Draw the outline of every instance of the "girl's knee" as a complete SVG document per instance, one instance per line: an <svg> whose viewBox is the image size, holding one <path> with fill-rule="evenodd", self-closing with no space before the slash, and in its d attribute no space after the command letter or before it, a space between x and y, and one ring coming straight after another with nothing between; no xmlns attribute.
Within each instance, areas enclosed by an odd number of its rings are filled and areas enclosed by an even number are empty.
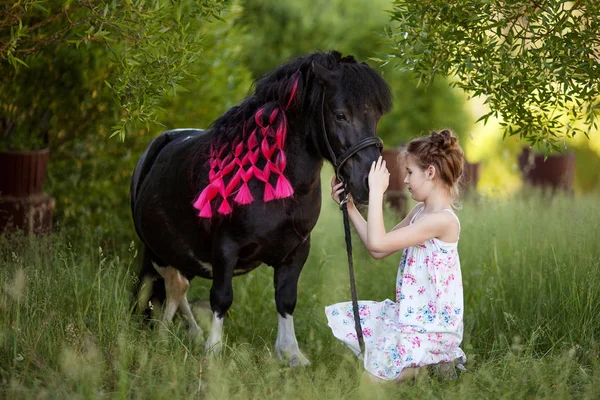
<svg viewBox="0 0 600 400"><path fill-rule="evenodd" d="M427 367L411 367L407 368L404 368L398 378L396 378L395 382L398 383L404 383L404 382L418 378L420 376L427 374Z"/></svg>
<svg viewBox="0 0 600 400"><path fill-rule="evenodd" d="M399 384L415 379L419 377L427 374L427 367L415 367L413 368L404 368L399 376L394 380L385 380L378 377L372 374L367 371L363 371L362 376L362 380L370 383L377 384L395 383Z"/></svg>

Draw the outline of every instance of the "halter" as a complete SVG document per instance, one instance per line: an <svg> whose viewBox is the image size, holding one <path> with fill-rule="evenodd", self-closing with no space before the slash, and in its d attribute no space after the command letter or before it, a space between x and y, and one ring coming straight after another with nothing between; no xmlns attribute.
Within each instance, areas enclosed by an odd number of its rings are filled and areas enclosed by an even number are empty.
<svg viewBox="0 0 600 400"><path fill-rule="evenodd" d="M340 174L342 167L350 158L360 151L371 146L376 146L381 150L383 147L383 141L378 137L368 137L351 146L338 157L336 157L329 141L326 127L324 119L324 111L325 90L322 97L321 117L323 136L328 152L334 167L336 176L338 180L343 181L343 180Z"/></svg>

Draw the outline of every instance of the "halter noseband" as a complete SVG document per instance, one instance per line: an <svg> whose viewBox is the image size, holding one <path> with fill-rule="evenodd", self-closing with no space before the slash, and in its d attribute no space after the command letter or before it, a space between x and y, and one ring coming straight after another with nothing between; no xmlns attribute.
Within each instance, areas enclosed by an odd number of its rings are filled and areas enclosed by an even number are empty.
<svg viewBox="0 0 600 400"><path fill-rule="evenodd" d="M322 97L322 103L321 112L323 136L328 152L334 167L336 176L341 182L342 180L340 173L342 166L353 156L360 151L366 148L374 145L381 150L383 147L383 141L378 137L368 137L351 146L338 157L336 157L329 141L324 119L324 110L325 90Z"/></svg>

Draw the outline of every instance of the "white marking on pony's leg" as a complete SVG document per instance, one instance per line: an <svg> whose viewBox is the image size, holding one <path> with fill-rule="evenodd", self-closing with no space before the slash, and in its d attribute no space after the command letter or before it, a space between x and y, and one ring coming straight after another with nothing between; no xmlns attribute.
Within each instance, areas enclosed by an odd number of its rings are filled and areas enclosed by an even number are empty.
<svg viewBox="0 0 600 400"><path fill-rule="evenodd" d="M298 343L295 334L294 324L292 315L287 314L283 318L278 312L278 331L275 346L276 353L279 358L283 360L288 360L291 367L310 365L310 361L302 354L298 346Z"/></svg>
<svg viewBox="0 0 600 400"><path fill-rule="evenodd" d="M219 318L214 312L213 314L211 330L209 337L205 345L206 350L209 354L216 355L220 354L222 347L223 326L224 318Z"/></svg>

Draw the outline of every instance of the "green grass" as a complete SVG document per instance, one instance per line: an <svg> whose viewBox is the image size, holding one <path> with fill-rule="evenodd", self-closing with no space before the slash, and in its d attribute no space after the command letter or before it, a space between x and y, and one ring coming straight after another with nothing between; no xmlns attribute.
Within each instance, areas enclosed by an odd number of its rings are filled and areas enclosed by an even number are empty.
<svg viewBox="0 0 600 400"><path fill-rule="evenodd" d="M468 357L467 371L458 381L442 382L430 377L402 387L372 387L361 381L362 365L330 333L323 310L325 305L350 299L341 216L324 192L324 208L312 238L312 250L301 277L295 317L297 336L304 354L312 361L312 366L293 370L281 364L274 355L277 319L273 297L272 270L266 266L234 280L234 302L225 324L226 346L218 360L205 360L202 346L189 339L185 324L177 322L166 332L152 331L129 312L130 292L138 262L136 245L126 246L134 237L129 227L121 237L102 237L86 230L64 230L45 239L0 237L0 398L160 398L259 399L282 398L318 399L391 398L571 398L600 399L600 241L598 195L583 197L529 195L511 200L496 201L468 199L459 215L462 223L460 250L464 284L465 308L465 333L463 347ZM392 299L399 255L378 261L370 259L355 239L355 263L359 299ZM194 280L189 298L208 299L210 281ZM393 213L388 212L388 227L395 223ZM206 315L200 315L203 328L208 328Z"/></svg>

